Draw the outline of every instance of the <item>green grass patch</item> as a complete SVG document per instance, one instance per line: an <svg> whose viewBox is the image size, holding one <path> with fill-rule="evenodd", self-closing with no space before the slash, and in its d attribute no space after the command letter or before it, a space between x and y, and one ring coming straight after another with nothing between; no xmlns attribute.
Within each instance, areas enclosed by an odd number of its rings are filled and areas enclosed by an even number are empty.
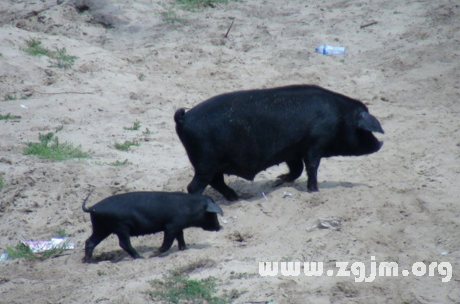
<svg viewBox="0 0 460 304"><path fill-rule="evenodd" d="M1 115L0 113L0 120L17 120L21 118L21 116L16 116L12 115L9 113L5 115Z"/></svg>
<svg viewBox="0 0 460 304"><path fill-rule="evenodd" d="M19 99L13 94L7 94L5 95L4 96L4 101L11 101Z"/></svg>
<svg viewBox="0 0 460 304"><path fill-rule="evenodd" d="M138 80L143 81L146 79L146 75L142 73L137 76L138 78Z"/></svg>
<svg viewBox="0 0 460 304"><path fill-rule="evenodd" d="M179 274L172 270L168 275L164 276L164 280L154 280L150 282L153 290L147 292L151 299L163 303L170 303L177 304L181 303L212 304L223 304L232 303L236 295L236 292L224 293L220 295L216 295L218 282L216 278L210 277L198 280L190 279L187 275Z"/></svg>
<svg viewBox="0 0 460 304"><path fill-rule="evenodd" d="M41 41L32 38L26 41L26 47L22 50L29 54L35 56L40 56L44 55L45 56L52 57L52 51L51 51L47 49L42 46Z"/></svg>
<svg viewBox="0 0 460 304"><path fill-rule="evenodd" d="M27 142L23 152L26 155L36 155L42 158L58 161L77 158L87 158L91 156L87 153L83 152L80 146L76 147L72 144L67 142L63 143L60 143L58 138L55 133L51 133L43 134L39 133L39 142Z"/></svg>
<svg viewBox="0 0 460 304"><path fill-rule="evenodd" d="M56 233L54 233L56 237L58 237L63 238L68 236L68 234L64 228L59 228L54 232Z"/></svg>
<svg viewBox="0 0 460 304"><path fill-rule="evenodd" d="M56 67L64 69L70 68L78 58L79 57L68 55L66 50L67 49L63 48L61 49L57 49L54 53L54 57L50 57L56 60L55 65L52 65L52 67Z"/></svg>
<svg viewBox="0 0 460 304"><path fill-rule="evenodd" d="M134 122L132 127L123 127L124 130L129 130L133 131L138 130L140 129L141 125L139 121L136 121Z"/></svg>
<svg viewBox="0 0 460 304"><path fill-rule="evenodd" d="M26 47L22 49L27 53L34 56L46 56L54 60L52 67L65 68L63 69L70 68L78 57L67 54L66 48L58 48L54 51L43 47L41 41L32 38L26 41Z"/></svg>
<svg viewBox="0 0 460 304"><path fill-rule="evenodd" d="M185 23L185 22L174 10L170 9L166 10L168 11L161 12L161 16L162 18L165 22L173 24L178 23Z"/></svg>
<svg viewBox="0 0 460 304"><path fill-rule="evenodd" d="M129 150L131 146L139 146L140 144L138 142L134 141L125 141L124 143L120 143L116 142L115 143L114 145L117 150L123 151L127 151Z"/></svg>
<svg viewBox="0 0 460 304"><path fill-rule="evenodd" d="M26 246L22 243L19 243L15 246L7 246L5 252L8 256L8 259L17 259L24 258L30 260L32 260L36 258L35 254L34 254L30 248Z"/></svg>
<svg viewBox="0 0 460 304"><path fill-rule="evenodd" d="M226 4L230 1L228 0L176 0L176 3L181 6L185 9L189 10L193 10L208 7L214 8L217 4Z"/></svg>
<svg viewBox="0 0 460 304"><path fill-rule="evenodd" d="M13 246L7 246L5 252L7 255L8 259L21 259L21 258L29 260L43 260L51 258L62 254L65 249L65 244L61 247L49 249L44 251L40 253L35 253L27 246L20 241L17 245Z"/></svg>

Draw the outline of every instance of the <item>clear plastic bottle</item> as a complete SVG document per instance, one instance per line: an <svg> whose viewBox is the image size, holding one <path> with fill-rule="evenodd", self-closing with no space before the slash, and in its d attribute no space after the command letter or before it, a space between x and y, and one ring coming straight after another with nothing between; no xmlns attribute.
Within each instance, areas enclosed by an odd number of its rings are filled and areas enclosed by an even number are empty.
<svg viewBox="0 0 460 304"><path fill-rule="evenodd" d="M322 45L315 48L316 52L327 55L344 55L345 53L345 47L328 45Z"/></svg>

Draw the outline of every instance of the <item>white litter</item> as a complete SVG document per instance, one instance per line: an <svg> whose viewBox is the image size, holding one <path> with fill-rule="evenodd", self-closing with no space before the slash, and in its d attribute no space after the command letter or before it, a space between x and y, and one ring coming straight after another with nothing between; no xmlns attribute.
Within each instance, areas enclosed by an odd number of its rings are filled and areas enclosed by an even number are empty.
<svg viewBox="0 0 460 304"><path fill-rule="evenodd" d="M37 253L39 253L53 249L74 249L75 247L73 243L69 243L66 238L52 238L51 240L41 241L21 241L24 245L30 248L32 252Z"/></svg>
<svg viewBox="0 0 460 304"><path fill-rule="evenodd" d="M316 223L311 226L306 228L307 231L310 231L316 228L325 229L340 230L341 228L341 219L335 218L325 218L323 219L318 219Z"/></svg>

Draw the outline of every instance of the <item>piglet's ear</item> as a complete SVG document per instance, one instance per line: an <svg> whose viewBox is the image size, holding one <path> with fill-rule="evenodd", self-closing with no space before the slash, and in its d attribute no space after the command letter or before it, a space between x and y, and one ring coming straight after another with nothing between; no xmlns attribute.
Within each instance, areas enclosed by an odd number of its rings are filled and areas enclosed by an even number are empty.
<svg viewBox="0 0 460 304"><path fill-rule="evenodd" d="M378 132L384 134L384 132L378 120L373 116L367 112L361 112L359 115L357 124L358 128L372 132Z"/></svg>
<svg viewBox="0 0 460 304"><path fill-rule="evenodd" d="M208 212L221 214L219 215L223 216L223 210L216 204L211 200L209 198L207 201L207 206L206 211Z"/></svg>

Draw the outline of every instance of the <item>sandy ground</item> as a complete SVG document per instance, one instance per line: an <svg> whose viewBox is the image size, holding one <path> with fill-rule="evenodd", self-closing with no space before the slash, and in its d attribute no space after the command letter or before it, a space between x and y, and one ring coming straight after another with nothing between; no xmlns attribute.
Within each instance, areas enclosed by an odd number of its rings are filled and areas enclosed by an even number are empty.
<svg viewBox="0 0 460 304"><path fill-rule="evenodd" d="M192 272L192 279L213 276L222 280L219 290L244 292L233 303L414 303L460 303L460 185L460 10L458 1L381 1L354 1L250 0L223 4L192 12L175 7L171 1L123 0L88 1L4 0L0 4L0 113L21 116L18 120L1 121L0 168L6 185L0 192L0 251L23 240L50 239L58 229L65 229L76 248L58 257L42 261L10 260L0 262L0 303L154 303L146 294L152 279L161 279L168 270L208 260L208 266ZM179 252L176 244L162 257L148 258L162 242L162 233L132 239L133 245L146 259L133 260L119 248L115 235L108 238L96 248L97 264L82 264L84 242L92 232L89 216L81 211L81 202L92 187L96 188L89 205L111 194L139 190L184 191L194 172L174 129L173 114L177 108L193 106L214 95L242 89L265 88L290 84L317 84L363 101L380 121L386 133L377 137L386 142L380 152L365 157L324 159L319 170L319 193L307 194L305 173L293 184L272 188L276 176L286 171L284 164L260 173L253 182L230 176L226 180L243 198L231 204L211 188L205 191L224 209L223 231L215 233L191 228L184 233L189 249ZM258 274L259 261L324 262L325 270L337 271L335 262L363 262L370 269L372 255L376 262L396 261L401 269L410 269L415 262L449 262L453 269L451 282L442 282L443 275L379 277L372 282L355 282L355 276L284 277L263 277ZM58 139L79 145L93 156L89 159L55 162L23 154L24 142L37 141L39 133L53 132L62 126ZM23 51L25 41L34 38L50 49L65 48L68 54L79 57L70 69L56 68L49 58L30 56ZM346 46L346 56L324 56L313 51L320 43ZM320 217L341 219L341 230L311 228ZM141 145L126 152L116 150L113 143L136 139ZM106 164L127 159L132 164L116 167ZM137 121L142 125L139 131L123 130ZM78 12L85 3L91 7L89 11ZM234 20L227 39L223 37ZM8 94L16 100L3 101ZM152 134L143 134L147 127Z"/></svg>

